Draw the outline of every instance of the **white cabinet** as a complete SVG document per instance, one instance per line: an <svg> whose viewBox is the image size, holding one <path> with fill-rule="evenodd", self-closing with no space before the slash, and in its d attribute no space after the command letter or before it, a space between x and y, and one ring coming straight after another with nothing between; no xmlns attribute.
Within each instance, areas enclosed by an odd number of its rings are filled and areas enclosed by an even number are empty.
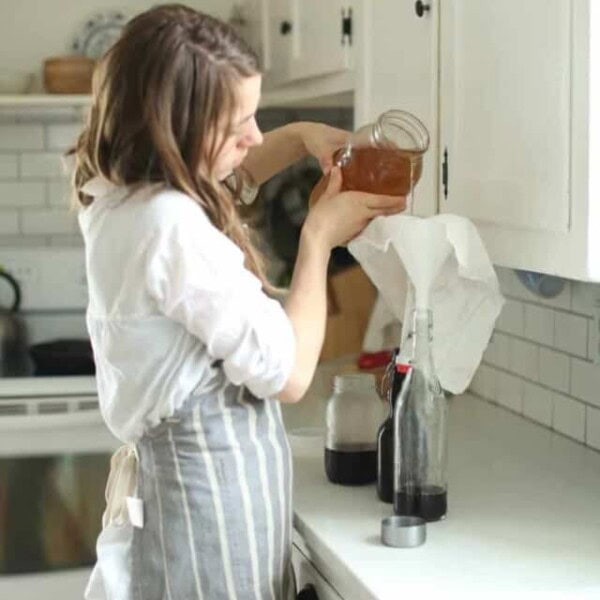
<svg viewBox="0 0 600 600"><path fill-rule="evenodd" d="M426 171L417 189L417 207L440 205L438 210L467 216L477 224L493 262L504 266L529 269L579 279L600 279L600 47L600 3L593 0L449 0L428 2L430 10L416 19L414 1L372 0L365 6L365 54L361 56L357 102L360 118L370 118L387 107L405 108L421 117L432 131L434 143L428 154L429 164L433 158L438 165Z"/></svg>
<svg viewBox="0 0 600 600"><path fill-rule="evenodd" d="M566 232L569 227L569 189L571 57L571 2L567 0L504 0L500 2L493 0L452 0L441 5L441 31L440 142L449 164L448 192L444 187L440 206L442 210L465 215L482 222L515 228L543 231Z"/></svg>
<svg viewBox="0 0 600 600"><path fill-rule="evenodd" d="M301 543L295 542L292 548L292 562L296 578L297 591L301 600L344 600L317 570L309 559L305 554L306 550L305 546Z"/></svg>
<svg viewBox="0 0 600 600"><path fill-rule="evenodd" d="M264 45L265 50L266 86L272 88L302 79L321 77L350 70L352 66L353 46L353 16L355 0L329 0L324 3L320 0L263 0L261 4L267 26L265 32L266 37Z"/></svg>
<svg viewBox="0 0 600 600"><path fill-rule="evenodd" d="M438 10L425 11L420 17L417 13L414 0L364 0L356 22L358 52L356 58L355 122L356 126L372 121L383 111L394 108L406 110L416 115L428 128L431 138L430 147L424 158L424 167L422 177L415 190L415 214L425 216L437 213L438 165L437 155L438 55L437 48Z"/></svg>
<svg viewBox="0 0 600 600"><path fill-rule="evenodd" d="M441 81L440 88L440 146L442 162L447 149L448 172L447 186L441 181L440 210L465 215L475 220L494 262L505 266L522 268L580 279L600 279L600 247L595 239L600 231L598 184L598 126L594 127L592 110L598 111L599 55L593 52L590 43L596 43L600 27L598 3L587 0L507 0L499 3L494 0L450 0L440 4Z"/></svg>

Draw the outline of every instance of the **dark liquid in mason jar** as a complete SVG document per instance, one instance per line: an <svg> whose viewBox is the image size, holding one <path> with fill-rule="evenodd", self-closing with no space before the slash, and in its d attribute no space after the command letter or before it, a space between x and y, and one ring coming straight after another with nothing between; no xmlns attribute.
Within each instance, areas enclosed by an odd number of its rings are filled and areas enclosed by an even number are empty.
<svg viewBox="0 0 600 600"><path fill-rule="evenodd" d="M348 161L341 167L343 181L342 190L357 190L385 195L400 196L408 196L412 188L422 175L422 154L398 149L388 149L373 147L353 147Z"/></svg>
<svg viewBox="0 0 600 600"><path fill-rule="evenodd" d="M334 483L345 485L362 485L374 482L377 477L377 454L376 450L368 451L344 451L332 450L325 448L325 468L328 479Z"/></svg>
<svg viewBox="0 0 600 600"><path fill-rule="evenodd" d="M396 515L418 516L428 521L438 521L446 515L447 509L447 493L443 488L436 486L423 486L402 490L394 496L394 511Z"/></svg>

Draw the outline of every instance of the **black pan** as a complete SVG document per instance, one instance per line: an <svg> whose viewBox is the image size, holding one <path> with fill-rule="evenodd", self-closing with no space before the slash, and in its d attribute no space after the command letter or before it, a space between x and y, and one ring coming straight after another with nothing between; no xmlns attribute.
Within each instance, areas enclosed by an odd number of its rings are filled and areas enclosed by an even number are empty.
<svg viewBox="0 0 600 600"><path fill-rule="evenodd" d="M34 363L34 374L38 376L55 375L95 375L95 367L91 343L85 339L60 339L32 345L29 349L31 357Z"/></svg>

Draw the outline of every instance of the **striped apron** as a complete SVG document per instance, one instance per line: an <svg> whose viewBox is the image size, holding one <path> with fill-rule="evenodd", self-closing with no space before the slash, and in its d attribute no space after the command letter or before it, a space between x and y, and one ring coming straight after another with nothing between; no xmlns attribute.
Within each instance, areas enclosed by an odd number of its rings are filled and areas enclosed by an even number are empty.
<svg viewBox="0 0 600 600"><path fill-rule="evenodd" d="M226 383L214 392L190 397L182 409L146 433L130 452L121 450L124 464L135 455L137 475L133 475L140 501L143 505L143 522L134 527L131 548L131 598L137 600L285 600L296 597L291 558L291 455L277 400L257 400L245 389ZM123 512L128 493L108 491L107 513L116 506ZM111 476L121 468L114 463L111 467Z"/></svg>

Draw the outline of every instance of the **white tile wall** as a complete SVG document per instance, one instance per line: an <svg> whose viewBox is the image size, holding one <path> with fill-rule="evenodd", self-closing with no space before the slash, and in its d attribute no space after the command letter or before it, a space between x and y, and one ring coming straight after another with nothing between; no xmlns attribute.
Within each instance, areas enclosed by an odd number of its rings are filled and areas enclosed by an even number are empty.
<svg viewBox="0 0 600 600"><path fill-rule="evenodd" d="M25 207L36 206L44 206L46 197L46 188L44 182L6 181L0 181L0 208L4 207L18 209Z"/></svg>
<svg viewBox="0 0 600 600"><path fill-rule="evenodd" d="M587 407L587 423L586 440L588 445L600 450L600 410Z"/></svg>
<svg viewBox="0 0 600 600"><path fill-rule="evenodd" d="M10 154L0 154L0 178L3 179L14 178L16 179L18 175L18 156L15 154Z"/></svg>
<svg viewBox="0 0 600 600"><path fill-rule="evenodd" d="M515 338L510 340L510 353L509 370L520 375L524 378L534 381L538 381L539 377L539 346L533 343Z"/></svg>
<svg viewBox="0 0 600 600"><path fill-rule="evenodd" d="M6 151L10 152L28 150L40 150L44 149L44 126L41 124L4 124L0 123L0 151L4 152Z"/></svg>
<svg viewBox="0 0 600 600"><path fill-rule="evenodd" d="M577 359L571 359L571 385L570 387L571 395L586 402L600 407L600 368L595 364L585 361Z"/></svg>
<svg viewBox="0 0 600 600"><path fill-rule="evenodd" d="M555 318L553 310L544 307L528 304L524 306L524 334L526 338L538 343L551 346L553 342L554 336Z"/></svg>
<svg viewBox="0 0 600 600"><path fill-rule="evenodd" d="M585 441L585 406L579 402L564 395L555 393L553 397L553 424L555 429L563 433L580 441Z"/></svg>
<svg viewBox="0 0 600 600"><path fill-rule="evenodd" d="M587 330L588 319L584 317L562 312L557 312L555 316L555 327L554 346L562 351L582 357L586 358L588 349Z"/></svg>
<svg viewBox="0 0 600 600"><path fill-rule="evenodd" d="M540 347L540 375L539 380L549 387L556 390L567 393L569 392L570 372L570 360L568 356L547 348Z"/></svg>
<svg viewBox="0 0 600 600"><path fill-rule="evenodd" d="M69 187L63 164L62 155L75 139L81 128L82 118L81 112L42 111L30 112L0 109L0 246L55 245L58 240L65 245L81 245L82 241L73 214L69 210Z"/></svg>
<svg viewBox="0 0 600 600"><path fill-rule="evenodd" d="M508 298L498 319L497 326L497 330L515 335L522 336L524 332L524 306L521 302Z"/></svg>
<svg viewBox="0 0 600 600"><path fill-rule="evenodd" d="M500 404L518 413L522 413L523 407L523 394L525 382L520 378L511 374L499 371L496 375L496 389L495 400Z"/></svg>
<svg viewBox="0 0 600 600"><path fill-rule="evenodd" d="M63 167L61 161L61 154L57 152L56 153L40 152L38 153L23 153L20 157L20 173L22 179L41 178L59 178L64 176Z"/></svg>
<svg viewBox="0 0 600 600"><path fill-rule="evenodd" d="M17 210L11 210L7 211L0 211L0 235L14 235L19 233L19 216Z"/></svg>
<svg viewBox="0 0 600 600"><path fill-rule="evenodd" d="M550 427L552 425L553 407L553 393L549 390L540 386L526 382L524 386L523 395L523 413L530 418Z"/></svg>
<svg viewBox="0 0 600 600"><path fill-rule="evenodd" d="M600 314L600 285L570 281L555 299L539 299L522 285L511 269L497 268L498 277L507 301L480 367L470 387L475 394L509 409L580 442L600 450L600 364L596 364L598 349L598 318Z"/></svg>
<svg viewBox="0 0 600 600"><path fill-rule="evenodd" d="M75 234L77 230L76 218L74 213L70 213L63 209L28 210L21 211L21 229L24 234L64 234L71 233Z"/></svg>

